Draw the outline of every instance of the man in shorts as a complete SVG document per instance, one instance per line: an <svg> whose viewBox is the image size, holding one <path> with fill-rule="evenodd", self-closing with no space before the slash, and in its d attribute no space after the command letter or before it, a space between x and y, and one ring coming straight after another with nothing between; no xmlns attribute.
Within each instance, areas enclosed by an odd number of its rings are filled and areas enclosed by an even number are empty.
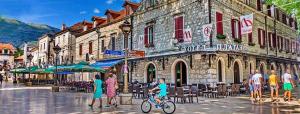
<svg viewBox="0 0 300 114"><path fill-rule="evenodd" d="M250 97L251 101L253 101L254 95L253 96L254 92L254 86L252 78L255 72L254 70L251 70L251 72L248 79L248 84L250 93Z"/></svg>
<svg viewBox="0 0 300 114"><path fill-rule="evenodd" d="M283 86L285 92L284 93L284 98L285 102L287 98L289 103L291 100L291 92L294 86L292 79L292 77L290 73L290 71L291 70L287 69L285 75L284 73L282 77L284 85Z"/></svg>
<svg viewBox="0 0 300 114"><path fill-rule="evenodd" d="M271 70L271 75L269 77L269 84L271 91L271 100L274 101L274 95L273 97L274 94L274 90L275 92L275 99L276 97L275 101L278 97L278 86L279 88L278 83L278 79L276 74L274 70Z"/></svg>
<svg viewBox="0 0 300 114"><path fill-rule="evenodd" d="M260 74L259 70L254 71L257 73L255 74L254 74L252 78L254 86L254 97L258 99L256 100L259 100L260 102L262 95L261 89L262 85L262 77L263 79L261 72Z"/></svg>

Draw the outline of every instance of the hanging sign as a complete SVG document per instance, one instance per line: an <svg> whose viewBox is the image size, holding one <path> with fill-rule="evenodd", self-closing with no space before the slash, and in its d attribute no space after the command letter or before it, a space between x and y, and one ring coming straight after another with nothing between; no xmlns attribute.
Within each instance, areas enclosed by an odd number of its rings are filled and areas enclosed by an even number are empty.
<svg viewBox="0 0 300 114"><path fill-rule="evenodd" d="M187 43L192 43L192 31L189 27L188 29L185 29L184 32L184 42Z"/></svg>
<svg viewBox="0 0 300 114"><path fill-rule="evenodd" d="M145 57L145 51L133 50L129 52L129 56L134 57Z"/></svg>
<svg viewBox="0 0 300 114"><path fill-rule="evenodd" d="M253 14L249 14L251 15L245 15L240 17L241 25L241 34L245 34L252 33L253 23Z"/></svg>
<svg viewBox="0 0 300 114"><path fill-rule="evenodd" d="M207 25L203 25L202 28L202 32L204 39L205 42L209 41L211 35L212 29L212 24L205 24Z"/></svg>
<svg viewBox="0 0 300 114"><path fill-rule="evenodd" d="M125 55L123 51L107 50L105 50L104 54L110 55L123 56Z"/></svg>

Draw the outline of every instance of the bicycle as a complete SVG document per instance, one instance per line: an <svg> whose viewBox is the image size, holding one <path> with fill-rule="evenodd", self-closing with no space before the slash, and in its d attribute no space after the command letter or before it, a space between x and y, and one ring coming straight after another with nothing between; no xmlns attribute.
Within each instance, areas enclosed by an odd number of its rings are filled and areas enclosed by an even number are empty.
<svg viewBox="0 0 300 114"><path fill-rule="evenodd" d="M143 113L149 113L151 111L152 107L152 105L153 105L161 107L166 114L173 114L175 112L176 108L176 107L175 103L169 100L167 100L164 98L161 99L161 103L159 105L154 98L154 95L156 94L150 93L148 95L148 98L143 101L141 105L141 109Z"/></svg>

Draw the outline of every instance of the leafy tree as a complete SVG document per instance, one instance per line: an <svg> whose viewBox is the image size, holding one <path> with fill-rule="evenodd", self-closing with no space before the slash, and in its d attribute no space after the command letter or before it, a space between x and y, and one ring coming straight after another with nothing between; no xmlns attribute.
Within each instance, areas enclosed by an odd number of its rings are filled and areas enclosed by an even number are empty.
<svg viewBox="0 0 300 114"><path fill-rule="evenodd" d="M300 27L299 25L300 21L300 0L265 0L266 4L273 4L277 6L278 7L279 7L287 12L288 14L293 15L297 18L298 28ZM299 31L300 33L300 30L298 30Z"/></svg>
<svg viewBox="0 0 300 114"><path fill-rule="evenodd" d="M17 48L15 53L14 54L15 59L16 58L22 55L23 55L24 52L22 52L24 51L19 48Z"/></svg>

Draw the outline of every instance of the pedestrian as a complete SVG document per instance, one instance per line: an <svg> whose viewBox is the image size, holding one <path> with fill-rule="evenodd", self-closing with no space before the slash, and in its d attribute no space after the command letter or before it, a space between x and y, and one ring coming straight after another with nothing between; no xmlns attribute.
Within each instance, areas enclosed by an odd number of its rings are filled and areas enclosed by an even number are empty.
<svg viewBox="0 0 300 114"><path fill-rule="evenodd" d="M285 74L283 75L284 91L285 91L284 94L284 98L285 102L287 99L289 103L291 100L291 92L294 86L292 79L292 77L290 73L290 71L291 70L287 69Z"/></svg>
<svg viewBox="0 0 300 114"><path fill-rule="evenodd" d="M254 71L257 73L255 74L254 74L252 78L254 86L254 94L255 100L261 101L262 95L262 82L263 84L262 79L263 78L261 72L260 74L259 70Z"/></svg>
<svg viewBox="0 0 300 114"><path fill-rule="evenodd" d="M109 76L109 78L105 81L107 89L107 106L111 105L112 100L114 99L115 101L116 102L112 105L117 106L116 93L116 86L117 82L115 78L113 77L116 77L114 73L110 73Z"/></svg>
<svg viewBox="0 0 300 114"><path fill-rule="evenodd" d="M252 103L253 103L254 95L254 86L252 78L255 72L254 70L251 70L251 72L248 78L248 83L250 94L250 98Z"/></svg>
<svg viewBox="0 0 300 114"><path fill-rule="evenodd" d="M92 102L92 103L88 106L93 107L94 104L96 99L99 99L100 103L99 109L100 108L102 108L102 85L103 83L101 79L100 75L97 74L95 77L94 84L94 94Z"/></svg>
<svg viewBox="0 0 300 114"><path fill-rule="evenodd" d="M0 74L0 82L2 86L3 78L3 77L1 73Z"/></svg>
<svg viewBox="0 0 300 114"><path fill-rule="evenodd" d="M278 87L279 89L278 82L278 78L274 70L271 70L271 75L269 77L269 81L271 92L271 97L272 103L273 101L278 99ZM275 98L277 99L274 99L274 90L275 92Z"/></svg>

